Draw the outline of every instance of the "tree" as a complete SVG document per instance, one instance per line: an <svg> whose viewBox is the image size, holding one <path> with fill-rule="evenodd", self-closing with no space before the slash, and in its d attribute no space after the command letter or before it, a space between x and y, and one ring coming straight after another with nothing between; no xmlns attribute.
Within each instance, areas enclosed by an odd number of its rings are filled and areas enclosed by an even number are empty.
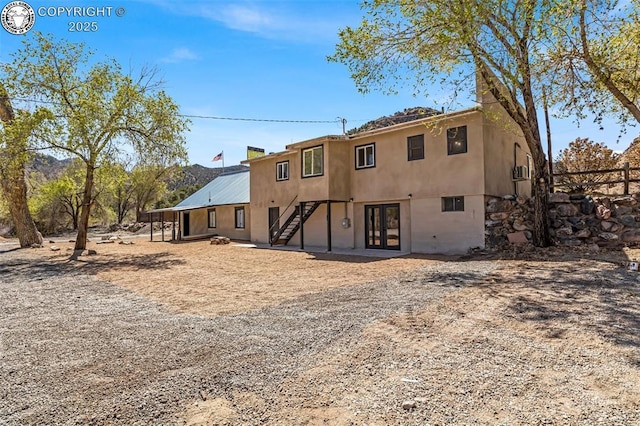
<svg viewBox="0 0 640 426"><path fill-rule="evenodd" d="M534 220L533 241L536 246L548 246L550 242L547 208L549 178L542 146L537 113L538 100L543 78L537 66L552 32L544 21L551 8L547 2L532 0L513 1L495 0L435 0L423 2L404 0L375 0L361 3L367 14L358 28L347 27L339 32L340 40L330 60L346 64L359 90L366 93L373 86L393 93L393 84L410 79L416 92L425 90L424 82L446 82L457 85L466 81L475 81L473 75L476 70L483 85L521 130L531 152L534 164L532 191L534 198Z"/></svg>
<svg viewBox="0 0 640 426"><path fill-rule="evenodd" d="M7 205L21 248L28 247L34 244L43 244L42 236L38 231L28 208L27 191L25 176L25 168L28 158L27 146L34 127L48 116L45 110L37 110L34 114L26 111L14 111L9 95L4 85L0 82L0 119L2 126L0 134L0 189L6 198Z"/></svg>
<svg viewBox="0 0 640 426"><path fill-rule="evenodd" d="M127 151L133 152L149 161L158 158L182 161L186 158L185 141L183 134L187 129L188 121L180 116L176 104L160 87L155 70L143 69L136 78L122 72L121 67L113 60L90 63L91 52L87 52L84 45L50 40L37 32L23 41L23 47L12 55L12 62L1 66L15 93L21 93L23 97L46 102L56 121L46 128L40 127L36 137L40 148L61 151L79 158L85 166L85 177L75 250L86 249L87 234L91 209L95 199L95 171L105 165L114 162Z"/></svg>
<svg viewBox="0 0 640 426"><path fill-rule="evenodd" d="M603 144L590 141L588 138L578 138L569 144L569 147L561 151L554 165L556 173L584 172L588 171L612 169L617 166L620 156ZM570 176L559 176L556 182L560 185L566 186L570 191L581 193L598 188L602 182L607 181L607 175L600 173L591 173L589 174Z"/></svg>
<svg viewBox="0 0 640 426"><path fill-rule="evenodd" d="M74 159L62 172L59 176L43 183L36 187L31 202L38 221L45 230L54 231L68 224L77 232L80 217L85 183L85 166L79 159ZM111 189L114 185L118 177L116 173L117 166L107 164L96 170L92 204L98 208L91 210L92 219L99 219L103 216L110 216L110 209L101 199L109 197ZM66 221L60 216L67 216ZM104 217L102 222L107 222Z"/></svg>
<svg viewBox="0 0 640 426"><path fill-rule="evenodd" d="M558 18L556 25L558 33L563 36L557 38L555 46L549 50L551 72L556 78L556 97L564 102L564 109L582 118L586 116L584 111L595 114L597 120L601 120L604 115L616 115L623 124L630 118L640 122L640 0L625 2L606 0L573 0L560 3L554 16Z"/></svg>

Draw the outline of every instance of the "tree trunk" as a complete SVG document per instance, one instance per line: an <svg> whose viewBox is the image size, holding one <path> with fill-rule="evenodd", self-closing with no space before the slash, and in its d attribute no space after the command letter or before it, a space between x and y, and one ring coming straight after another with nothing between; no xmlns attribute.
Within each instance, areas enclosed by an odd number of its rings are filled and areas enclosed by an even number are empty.
<svg viewBox="0 0 640 426"><path fill-rule="evenodd" d="M11 217L16 229L21 248L29 247L35 244L43 244L42 236L38 231L28 208L27 199L27 187L25 178L26 146L26 136L22 138L22 133L10 136L6 129L14 123L15 115L4 86L0 83L0 119L5 126L5 135L4 148L0 143L0 155L2 159L0 166L0 186L7 200Z"/></svg>
<svg viewBox="0 0 640 426"><path fill-rule="evenodd" d="M27 189L24 177L19 177L2 176L0 180L2 184L2 190L6 197L11 217L14 224L19 242L22 248L30 247L35 244L41 245L43 241L42 235L38 232L27 205Z"/></svg>
<svg viewBox="0 0 640 426"><path fill-rule="evenodd" d="M75 253L86 249L87 238L91 206L93 201L92 193L93 191L95 167L91 164L87 164L86 177L81 209L78 224L78 231L74 248Z"/></svg>
<svg viewBox="0 0 640 426"><path fill-rule="evenodd" d="M548 196L549 198L548 174L544 160L541 162L534 159L535 171L532 183L532 190L534 213L534 218L532 238L535 246L540 247L547 247L551 245L550 231L550 224L548 212Z"/></svg>

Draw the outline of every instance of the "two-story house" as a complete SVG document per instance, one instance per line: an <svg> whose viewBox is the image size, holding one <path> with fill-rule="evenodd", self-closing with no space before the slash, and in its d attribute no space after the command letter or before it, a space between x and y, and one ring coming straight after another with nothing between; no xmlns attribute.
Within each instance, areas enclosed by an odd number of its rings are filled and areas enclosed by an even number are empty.
<svg viewBox="0 0 640 426"><path fill-rule="evenodd" d="M250 166L251 241L258 243L284 244L300 246L322 246L328 248L384 249L420 253L461 253L473 247L485 247L485 207L487 197L513 194L530 195L531 160L526 143L515 125L495 103L481 102L481 106L451 113L442 114L349 136L326 136L287 145L285 151L246 161Z"/></svg>

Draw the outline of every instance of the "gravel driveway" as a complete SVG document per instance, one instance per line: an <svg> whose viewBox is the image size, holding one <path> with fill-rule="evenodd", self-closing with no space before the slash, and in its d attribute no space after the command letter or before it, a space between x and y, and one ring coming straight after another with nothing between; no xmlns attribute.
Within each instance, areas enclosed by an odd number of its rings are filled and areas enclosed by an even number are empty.
<svg viewBox="0 0 640 426"><path fill-rule="evenodd" d="M574 269L563 275L532 263L511 287L504 280L510 266L493 261L447 262L423 267L391 278L309 294L274 306L232 315L210 318L173 312L130 291L57 262L36 262L19 250L0 252L0 424L495 424L640 424L640 315L637 277L612 264L597 265L573 283Z"/></svg>

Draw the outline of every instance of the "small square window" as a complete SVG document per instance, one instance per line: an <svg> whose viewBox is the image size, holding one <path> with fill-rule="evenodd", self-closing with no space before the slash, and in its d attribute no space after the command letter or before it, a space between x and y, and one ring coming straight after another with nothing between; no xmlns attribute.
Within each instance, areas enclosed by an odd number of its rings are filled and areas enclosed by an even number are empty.
<svg viewBox="0 0 640 426"><path fill-rule="evenodd" d="M307 149L302 151L302 177L308 177L319 176L323 174L323 146L319 146Z"/></svg>
<svg viewBox="0 0 640 426"><path fill-rule="evenodd" d="M447 129L447 149L448 155L452 155L459 154L467 152L467 125L458 127Z"/></svg>
<svg viewBox="0 0 640 426"><path fill-rule="evenodd" d="M284 181L289 179L289 161L283 161L285 162L280 162L276 163L276 180L279 181Z"/></svg>
<svg viewBox="0 0 640 426"><path fill-rule="evenodd" d="M209 209L208 212L208 227L211 228L216 228L216 210L214 209Z"/></svg>
<svg viewBox="0 0 640 426"><path fill-rule="evenodd" d="M245 212L244 207L236 207L235 210L235 228L245 228Z"/></svg>
<svg viewBox="0 0 640 426"><path fill-rule="evenodd" d="M419 160L425 158L424 149L424 135L418 135L412 136L407 138L408 161Z"/></svg>
<svg viewBox="0 0 640 426"><path fill-rule="evenodd" d="M459 196L457 197L442 197L442 212L460 211L464 211L464 196Z"/></svg>
<svg viewBox="0 0 640 426"><path fill-rule="evenodd" d="M356 146L355 149L355 165L356 169L370 168L375 166L375 144L366 144L368 145Z"/></svg>

